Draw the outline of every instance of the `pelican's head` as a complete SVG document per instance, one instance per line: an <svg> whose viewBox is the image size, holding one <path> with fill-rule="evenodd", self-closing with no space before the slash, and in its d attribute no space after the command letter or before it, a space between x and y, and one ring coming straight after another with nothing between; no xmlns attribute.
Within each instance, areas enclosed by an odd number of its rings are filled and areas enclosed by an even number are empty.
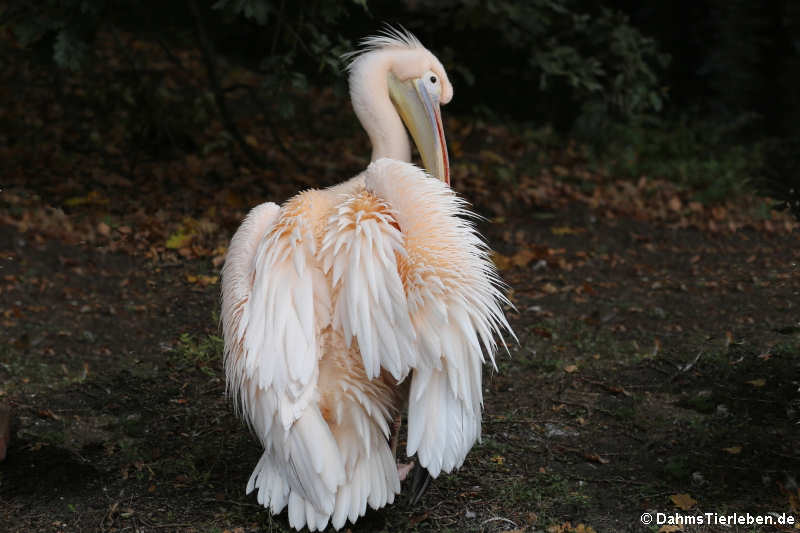
<svg viewBox="0 0 800 533"><path fill-rule="evenodd" d="M439 105L449 103L453 94L453 88L440 61L408 32L387 28L383 34L365 39L361 50L352 55L353 59L350 65L350 84L353 106L373 143L373 159L380 157L397 157L405 150L405 160L410 159L410 149L407 138L403 132L404 141L393 137L389 118L381 105L387 93L391 103L413 138L427 172L449 184L450 180L449 161Z"/></svg>

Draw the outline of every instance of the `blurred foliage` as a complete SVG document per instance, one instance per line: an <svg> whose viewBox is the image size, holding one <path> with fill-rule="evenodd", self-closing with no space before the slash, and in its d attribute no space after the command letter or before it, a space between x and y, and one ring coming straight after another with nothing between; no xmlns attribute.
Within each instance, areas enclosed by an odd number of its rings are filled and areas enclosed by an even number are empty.
<svg viewBox="0 0 800 533"><path fill-rule="evenodd" d="M606 115L627 117L662 109L664 93L658 74L668 64L668 56L660 52L655 41L642 35L621 12L603 8L587 13L570 0L532 0L524 3L507 0L426 0L389 5L385 2L314 0L291 2L284 0L220 0L200 7L212 46L231 61L255 69L262 77L262 86L284 116L292 116L294 103L288 93L306 88L309 83L329 83L341 73L340 55L352 48L352 40L375 31L379 20L402 20L436 51L444 34L448 38L441 55L462 86L475 86L475 90L465 90L466 102L482 101L487 107L503 110L503 103L512 101L550 121L568 125L583 106L606 110ZM93 40L98 31L119 27L141 35L158 35L160 41L186 41L194 30L189 9L182 3L172 5L124 1L110 4L101 0L49 0L41 4L14 2L5 14L21 44L42 50L51 49L52 58L60 67L76 70L94 58ZM501 95L508 92L515 93L494 103L485 101L487 95Z"/></svg>
<svg viewBox="0 0 800 533"><path fill-rule="evenodd" d="M760 172L758 185L763 193L777 200L776 210L788 210L800 221L800 136L792 138L772 138L762 143Z"/></svg>
<svg viewBox="0 0 800 533"><path fill-rule="evenodd" d="M669 56L661 52L655 41L642 35L621 12L605 8L590 10L581 8L580 3L568 0L533 0L526 2L505 0L420 0L418 9L428 14L436 12L431 33L437 31L448 36L450 48L444 58L456 64L455 73L469 85L474 85L487 106L525 116L532 109L535 115L558 126L569 127L578 115L590 108L595 114L602 110L604 119L616 117L627 118L662 110L665 92L660 74L669 62Z"/></svg>
<svg viewBox="0 0 800 533"><path fill-rule="evenodd" d="M48 55L60 67L71 70L79 70L92 56L92 44L96 34L104 25L104 17L110 6L99 0L44 0L40 2L13 1L5 3L2 18L4 26L8 25L21 44L36 51L40 59L45 59Z"/></svg>
<svg viewBox="0 0 800 533"><path fill-rule="evenodd" d="M201 7L205 21L220 48L228 48L244 60L256 50L267 82L289 77L289 67L297 63L299 53L315 60L320 68L339 69L338 56L350 49L350 42L330 30L354 8L365 9L364 0L354 0L350 3L327 0L309 0L297 3L283 0L218 0L210 5L204 3ZM161 3L150 0L139 2L121 0L111 3L100 0L46 0L42 2L7 2L1 17L22 45L50 52L53 61L60 67L77 70L93 58L94 39L99 31L121 28L137 33L143 37L157 37L161 40L186 42L186 31L193 27L189 6L192 2ZM239 39L238 46L230 47L231 39ZM301 72L291 71L291 77L297 77Z"/></svg>
<svg viewBox="0 0 800 533"><path fill-rule="evenodd" d="M268 97L278 104L276 108L284 118L294 116L295 104L290 95L291 91L305 91L309 85L309 78L315 82L331 83L340 77L342 67L341 56L352 49L352 43L340 34L339 25L354 11L362 11L366 8L364 0L351 0L347 2L324 0L310 0L299 2L280 0L217 0L211 7L214 16L221 15L220 19L207 22L228 28L232 33L225 37L223 28L217 29L217 35L229 40L239 38L238 46L228 44L228 51L240 57L247 57L256 54L253 58L258 60L257 72L262 76L262 88L268 90ZM238 31L247 31L242 37Z"/></svg>
<svg viewBox="0 0 800 533"><path fill-rule="evenodd" d="M181 2L77 0L7 1L0 8L0 23L31 56L82 76L87 88L82 104L95 108L95 123L86 134L94 146L102 144L102 129L121 119L131 149L166 158L182 151L211 151L237 144L252 163L263 165L240 121L261 110L275 145L297 162L281 140L275 126L301 120L317 133L320 127L308 113L309 89L328 86L341 97L346 88L341 55L352 49L359 38L379 31L382 22L405 25L442 59L456 87L456 96L447 111L527 123L590 143L598 160L626 175L657 174L697 189L702 199L715 200L741 191L765 174L773 184L777 175L795 176L792 157L771 158L760 150L766 137L798 137L800 129L800 2L779 0L763 5L742 0L679 0L643 3L632 0L300 0L186 0ZM188 51L201 51L208 80L206 88L166 82L165 69L187 69ZM213 144L199 146L192 134L217 114L226 129ZM111 57L123 59L113 70L114 79L93 79L93 66ZM163 52L173 64L154 66L154 50Z"/></svg>
<svg viewBox="0 0 800 533"><path fill-rule="evenodd" d="M641 3L631 0L609 0L609 4L629 14L633 25L656 40L673 58L663 78L670 87L670 99L674 110L690 111L709 120L728 122L743 114L756 113L763 120L752 122L751 129L740 132L754 138L766 135L789 136L800 134L800 79L800 4L794 0L775 0L768 2L753 2L749 0L678 0Z"/></svg>
<svg viewBox="0 0 800 533"><path fill-rule="evenodd" d="M765 120L759 126L771 134L797 133L800 120L800 91L796 90L800 82L800 6L797 2L780 0L762 5L744 0L723 1L717 0L713 4L716 15L713 27L712 49L703 65L703 75L716 102L722 107L720 111L727 116L743 111L757 111Z"/></svg>
<svg viewBox="0 0 800 533"><path fill-rule="evenodd" d="M280 113L291 117L296 103L289 94L313 84L335 85L340 92L343 88L340 57L359 38L376 31L382 21L405 24L442 58L459 87L453 107L482 110L553 124L560 131L569 131L578 119L600 130L611 120L629 119L659 112L671 102L691 107L707 117L725 120L754 111L766 120L757 126L777 135L797 131L800 112L800 4L791 0L777 0L764 6L744 0L663 1L644 4L630 0L411 0L396 2L384 0L303 0L219 0L197 3L215 52L232 64L251 69L261 75L261 85ZM13 0L4 4L2 19L21 43L66 69L78 69L96 58L95 36L118 27L144 38L154 38L166 46L196 45L196 30L189 7L194 1L170 3L90 0L45 0L35 3Z"/></svg>
<svg viewBox="0 0 800 533"><path fill-rule="evenodd" d="M631 124L615 124L607 134L608 142L593 146L593 153L596 161L608 166L613 174L636 178L643 176L674 181L695 192L695 200L707 203L717 202L747 192L758 174L763 162L760 145L744 145L732 142L742 129L746 129L754 119L754 115L744 115L731 123L723 124L711 121L700 121L686 117L670 120L650 119Z"/></svg>
<svg viewBox="0 0 800 533"><path fill-rule="evenodd" d="M339 92L344 88L339 57L353 45L338 33L337 24L355 10L365 11L364 1L341 2L310 0L298 3L284 0L218 0L212 3L193 0L171 3L89 0L47 0L41 3L13 1L6 4L0 16L20 45L32 51L39 62L52 62L60 68L84 74L83 81L93 98L83 103L97 109L100 123L104 116L122 116L132 151L143 150L154 157L169 157L179 150L197 148L191 136L215 108L227 130L218 145L238 144L251 162L262 167L266 162L245 142L245 135L238 131L236 113L226 108L230 93L242 90L249 100L247 107L269 110L278 120L293 117L299 100L312 82L327 85L338 81ZM208 78L208 87L176 86L173 80L167 81L167 68L186 72L187 50L200 50ZM96 79L98 63L121 58L122 65L112 64L112 78ZM165 54L173 65L156 64ZM140 46L143 40L159 46ZM239 82L224 84L230 77ZM115 49L109 54L109 43Z"/></svg>

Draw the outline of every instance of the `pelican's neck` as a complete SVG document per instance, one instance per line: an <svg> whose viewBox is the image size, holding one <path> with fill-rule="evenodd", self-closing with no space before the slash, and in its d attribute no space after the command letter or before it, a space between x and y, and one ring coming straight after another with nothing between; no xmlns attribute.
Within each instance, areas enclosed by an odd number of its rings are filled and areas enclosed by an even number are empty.
<svg viewBox="0 0 800 533"><path fill-rule="evenodd" d="M372 145L371 161L386 157L407 162L411 162L411 148L409 138L401 119L390 99L387 79L390 66L390 59L386 53L374 52L361 57L353 66L350 77L350 92L353 108L358 118L368 135Z"/></svg>

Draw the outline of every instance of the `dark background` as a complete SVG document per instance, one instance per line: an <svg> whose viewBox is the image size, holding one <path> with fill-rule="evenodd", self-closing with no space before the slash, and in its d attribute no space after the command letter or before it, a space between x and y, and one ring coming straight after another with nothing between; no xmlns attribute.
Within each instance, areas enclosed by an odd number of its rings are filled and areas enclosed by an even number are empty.
<svg viewBox="0 0 800 533"><path fill-rule="evenodd" d="M636 2L623 0L479 1L430 0L351 2L322 1L290 2L256 0L222 0L214 3L196 2L213 47L228 60L274 77L300 71L314 83L330 83L324 74L337 76L323 67L343 48L378 30L383 22L402 24L443 57L460 92L452 107L466 113L482 106L517 120L554 122L568 130L589 95L609 98L632 87L615 87L612 77L626 67L629 85L640 84L662 95L663 113L730 120L752 112L754 125L765 135L798 135L800 64L800 6L788 0L761 2L712 0ZM51 60L63 67L78 69L94 59L96 33L116 27L175 46L197 44L191 6L185 2L105 2L92 0L9 4L3 14L5 30L44 60ZM622 113L657 111L652 105L642 104ZM543 72L553 78L545 89L539 85ZM586 66L589 61L597 61L601 74ZM600 86L585 88L593 80Z"/></svg>
<svg viewBox="0 0 800 533"><path fill-rule="evenodd" d="M21 62L52 70L39 82L51 86L57 99L66 78L101 92L88 102L106 116L122 110L132 149L158 157L172 157L201 148L195 132L217 115L252 166L270 166L269 157L243 141L256 128L242 123L255 108L267 111L274 144L286 148L276 132L314 119L303 115L314 88L333 88L338 99L346 96L342 57L361 37L378 32L384 23L400 24L412 31L444 62L457 91L447 115L484 118L537 131L546 128L552 144L574 139L592 150L592 157L620 176L657 175L693 189L701 201L716 201L753 189L790 202L796 189L800 125L800 5L789 0L762 2L723 0L634 2L627 0L478 0L334 1L230 0L181 2L70 0L41 2L5 2L2 14L5 73L12 77ZM176 83L174 75L188 69L177 56L186 51L202 53L203 83ZM251 73L246 82L230 81L232 71ZM197 116L198 100L205 98L207 115ZM131 44L142 41L155 45L146 51ZM109 70L109 57L118 59Z"/></svg>

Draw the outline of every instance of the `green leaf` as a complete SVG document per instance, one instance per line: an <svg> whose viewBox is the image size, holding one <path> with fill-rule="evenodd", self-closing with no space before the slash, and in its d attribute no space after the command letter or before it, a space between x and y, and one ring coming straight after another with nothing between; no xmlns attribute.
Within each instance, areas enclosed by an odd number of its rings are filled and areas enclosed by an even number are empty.
<svg viewBox="0 0 800 533"><path fill-rule="evenodd" d="M76 37L72 32L67 29L63 29L58 32L54 45L54 60L60 67L75 71L79 69L86 61L88 54L88 45L84 42Z"/></svg>
<svg viewBox="0 0 800 533"><path fill-rule="evenodd" d="M181 230L180 230L170 235L165 244L166 248L173 249L179 249L187 246L191 241L194 235L185 233Z"/></svg>

